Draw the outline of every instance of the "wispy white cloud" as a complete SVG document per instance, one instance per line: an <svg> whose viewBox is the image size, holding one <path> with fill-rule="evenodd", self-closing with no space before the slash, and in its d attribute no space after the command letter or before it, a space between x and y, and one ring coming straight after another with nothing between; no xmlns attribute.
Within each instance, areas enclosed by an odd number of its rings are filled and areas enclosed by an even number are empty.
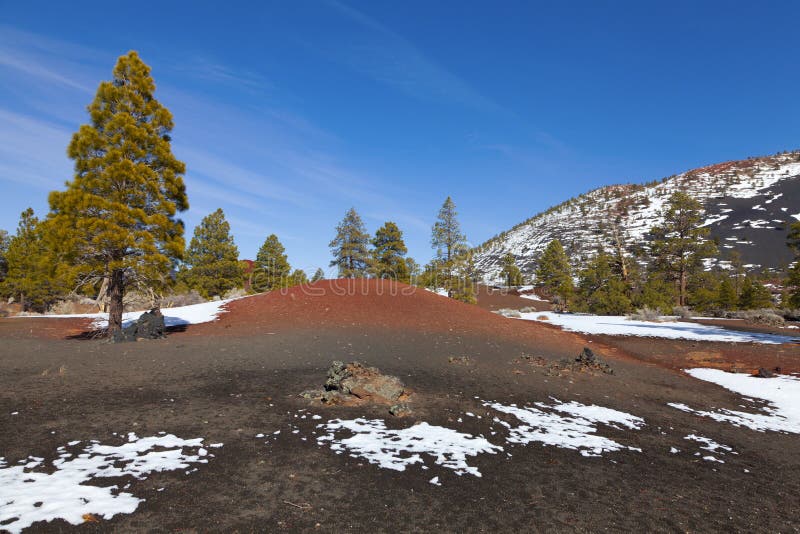
<svg viewBox="0 0 800 534"><path fill-rule="evenodd" d="M4 25L0 25L0 69L12 71L17 75L27 76L42 82L52 83L88 94L95 92L91 83L87 83L85 74L93 69L92 64L100 60L102 55L91 49L70 43L23 31Z"/></svg>
<svg viewBox="0 0 800 534"><path fill-rule="evenodd" d="M197 79L253 90L262 91L273 89L273 85L261 75L246 69L238 69L204 57L196 56L190 59L175 63L170 66L171 70L184 73Z"/></svg>
<svg viewBox="0 0 800 534"><path fill-rule="evenodd" d="M0 108L0 182L15 183L39 189L51 189L59 186L71 177L71 163L66 156L66 148L71 138L72 132L51 123L5 109Z"/></svg>
<svg viewBox="0 0 800 534"><path fill-rule="evenodd" d="M352 68L377 80L419 98L445 100L483 111L508 114L501 106L475 89L465 81L438 64L405 38L363 12L337 0L329 0L327 4L359 26L366 35L365 42L347 47L340 43L340 49L349 50L348 54L338 57Z"/></svg>

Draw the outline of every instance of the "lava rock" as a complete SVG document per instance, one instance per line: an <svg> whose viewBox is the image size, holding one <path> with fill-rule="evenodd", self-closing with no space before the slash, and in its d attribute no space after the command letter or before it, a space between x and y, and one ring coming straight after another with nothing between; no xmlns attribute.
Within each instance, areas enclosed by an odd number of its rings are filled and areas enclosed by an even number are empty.
<svg viewBox="0 0 800 534"><path fill-rule="evenodd" d="M165 322L164 317L159 308L155 308L147 312L143 313L134 323L114 333L113 342L125 342L136 341L140 339L161 339L165 337Z"/></svg>

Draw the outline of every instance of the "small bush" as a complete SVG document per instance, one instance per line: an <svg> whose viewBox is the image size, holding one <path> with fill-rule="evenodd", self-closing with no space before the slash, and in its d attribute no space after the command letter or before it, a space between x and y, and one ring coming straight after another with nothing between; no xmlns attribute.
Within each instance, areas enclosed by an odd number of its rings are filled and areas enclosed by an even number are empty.
<svg viewBox="0 0 800 534"><path fill-rule="evenodd" d="M638 309L633 313L627 315L627 319L632 320L644 321L651 322L662 322L662 318L658 310L652 309L646 306Z"/></svg>
<svg viewBox="0 0 800 534"><path fill-rule="evenodd" d="M243 288L233 288L226 292L223 296L224 299L232 299L244 297L248 295L247 291Z"/></svg>
<svg viewBox="0 0 800 534"><path fill-rule="evenodd" d="M207 301L196 290L192 290L186 293L174 294L161 298L158 303L160 307L165 308L179 307L203 303Z"/></svg>
<svg viewBox="0 0 800 534"><path fill-rule="evenodd" d="M747 310L739 311L734 313L734 318L746 320L761 324L772 326L784 326L786 321L783 316L779 315L773 309L760 309L758 310Z"/></svg>
<svg viewBox="0 0 800 534"><path fill-rule="evenodd" d="M507 309L501 309L496 311L496 313L505 317L510 318L521 318L522 316L519 310Z"/></svg>
<svg viewBox="0 0 800 534"><path fill-rule="evenodd" d="M537 311L535 308L531 307L525 307L518 310L522 313L532 313Z"/></svg>
<svg viewBox="0 0 800 534"><path fill-rule="evenodd" d="M673 315L674 315L682 319L691 319L692 315L688 307L684 306L675 306L673 309Z"/></svg>
<svg viewBox="0 0 800 534"><path fill-rule="evenodd" d="M92 313L97 313L100 308L95 300L79 295L69 295L53 304L47 311L48 314L59 315L66 315Z"/></svg>

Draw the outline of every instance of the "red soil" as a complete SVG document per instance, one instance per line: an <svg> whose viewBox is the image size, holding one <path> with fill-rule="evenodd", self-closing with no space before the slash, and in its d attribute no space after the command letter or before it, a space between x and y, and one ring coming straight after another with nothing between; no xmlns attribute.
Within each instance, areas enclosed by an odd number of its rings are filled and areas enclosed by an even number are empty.
<svg viewBox="0 0 800 534"><path fill-rule="evenodd" d="M473 305L462 303L413 286L387 280L365 279L322 280L316 283L263 294L231 302L228 306L229 313L221 314L216 322L192 326L186 333L201 335L225 335L248 336L290 329L341 328L370 328L405 329L423 332L437 332L468 336L489 336L521 342L557 354L578 354L586 342L581 336L556 329L535 322L510 320ZM535 302L509 295L510 300L527 305Z"/></svg>

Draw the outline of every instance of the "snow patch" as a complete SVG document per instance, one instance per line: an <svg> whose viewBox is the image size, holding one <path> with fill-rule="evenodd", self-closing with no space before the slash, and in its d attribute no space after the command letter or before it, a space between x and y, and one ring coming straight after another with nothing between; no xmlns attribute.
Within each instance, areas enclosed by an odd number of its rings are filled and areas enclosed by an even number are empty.
<svg viewBox="0 0 800 534"><path fill-rule="evenodd" d="M458 475L469 474L480 477L482 473L475 467L467 464L467 457L484 453L495 454L502 451L502 447L492 444L485 439L444 427L431 425L424 422L402 429L388 429L384 421L379 419L369 420L362 418L351 420L335 419L316 426L327 433L317 438L317 442L322 444L327 442L332 450L338 453L347 452L353 457L366 459L369 463L377 465L382 468L403 471L409 466L416 464L424 464L423 455L433 457L435 464L451 469ZM343 432L349 434L349 437L340 437Z"/></svg>
<svg viewBox="0 0 800 534"><path fill-rule="evenodd" d="M760 413L754 413L723 409L712 411L698 410L681 403L667 403L672 407L685 412L744 427L759 431L771 431L800 434L800 378L788 375L779 375L772 378L759 378L743 373L729 373L718 369L697 368L684 371L695 378L711 382L744 396L767 401L768 405L760 409Z"/></svg>
<svg viewBox="0 0 800 534"><path fill-rule="evenodd" d="M586 457L600 456L605 452L625 450L642 451L637 448L625 446L610 439L597 435L598 423L617 429L639 429L645 425L643 418L608 408L574 402L565 403L555 400L554 404L535 403L535 406L519 407L513 404L508 406L494 402L483 402L484 406L489 407L499 412L512 415L522 423L515 426L496 418L496 422L506 427L511 435L506 439L510 443L526 445L532 442L538 442L544 445L576 450ZM564 416L552 411L568 414Z"/></svg>
<svg viewBox="0 0 800 534"><path fill-rule="evenodd" d="M237 299L226 299L179 307L160 309L165 319L165 326L169 327L198 324L214 321L218 315L227 311L224 306ZM94 314L39 315L30 317L55 318L80 318L93 319L92 328L101 329L108 327L108 314L102 313ZM123 327L128 326L136 321L146 311L137 311L123 313Z"/></svg>
<svg viewBox="0 0 800 534"><path fill-rule="evenodd" d="M43 458L30 457L18 465L8 466L4 458L0 458L0 528L16 533L38 522L62 519L74 525L83 524L85 513L109 519L116 515L133 513L142 500L116 486L98 486L86 484L100 478L131 476L142 480L152 473L185 469L196 463L207 463L209 454L202 448L203 438L185 440L172 435L164 435L141 438L130 432L127 443L117 446L102 445L93 440L81 449L74 450L78 442L58 448L59 457L46 467ZM73 448L73 452L68 452L67 447Z"/></svg>
<svg viewBox="0 0 800 534"><path fill-rule="evenodd" d="M657 322L630 320L623 316L606 316L562 314L551 312L522 313L522 320L538 320L561 326L564 330L591 334L620 335L694 340L699 341L746 342L768 344L790 343L794 339L786 336L734 331L719 327L679 321Z"/></svg>

